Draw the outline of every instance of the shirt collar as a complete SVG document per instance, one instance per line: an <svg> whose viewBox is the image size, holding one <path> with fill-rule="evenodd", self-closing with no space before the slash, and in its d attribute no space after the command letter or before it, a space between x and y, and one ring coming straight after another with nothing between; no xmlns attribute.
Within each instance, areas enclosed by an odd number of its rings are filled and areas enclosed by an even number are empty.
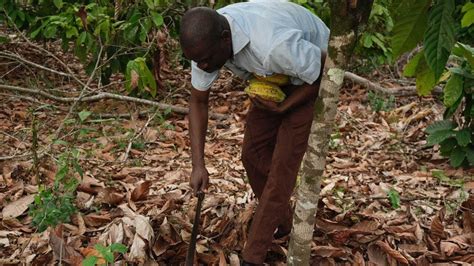
<svg viewBox="0 0 474 266"><path fill-rule="evenodd" d="M230 26L231 31L232 41L233 54L235 55L241 51L249 42L249 38L247 34L243 31L239 24L230 16L229 15L224 13L225 14L222 14L227 20Z"/></svg>

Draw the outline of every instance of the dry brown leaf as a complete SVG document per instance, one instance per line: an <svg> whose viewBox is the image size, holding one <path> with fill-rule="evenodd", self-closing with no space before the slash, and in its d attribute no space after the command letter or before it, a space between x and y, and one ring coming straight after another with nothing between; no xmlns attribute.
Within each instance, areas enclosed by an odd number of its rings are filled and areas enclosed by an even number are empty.
<svg viewBox="0 0 474 266"><path fill-rule="evenodd" d="M311 249L316 255L324 258L331 257L344 257L347 255L345 250L344 249L330 246L313 246Z"/></svg>
<svg viewBox="0 0 474 266"><path fill-rule="evenodd" d="M170 246L170 244L161 237L159 237L157 241L156 240L153 246L153 251L155 255L155 256L159 257L160 256L167 251Z"/></svg>
<svg viewBox="0 0 474 266"><path fill-rule="evenodd" d="M135 218L135 223L136 233L142 237L144 239L150 242L154 236L153 228L151 226L149 220L149 218L142 215L137 215Z"/></svg>
<svg viewBox="0 0 474 266"><path fill-rule="evenodd" d="M130 248L129 256L130 260L143 264L146 260L147 256L146 253L147 251L146 246L147 246L144 240L136 233L134 236L132 244Z"/></svg>
<svg viewBox="0 0 474 266"><path fill-rule="evenodd" d="M69 246L64 240L63 231L63 225L60 225L55 228L50 230L50 236L49 243L57 259L62 258L62 260L69 264L75 265L79 265L82 260L82 257L80 253L76 251L73 247Z"/></svg>
<svg viewBox="0 0 474 266"><path fill-rule="evenodd" d="M147 180L139 184L133 191L131 196L131 200L135 201L144 200L147 198L149 191L150 188L152 184L152 182Z"/></svg>
<svg viewBox="0 0 474 266"><path fill-rule="evenodd" d="M214 112L224 114L229 112L229 106L225 105L223 106L222 106L214 108L213 109Z"/></svg>
<svg viewBox="0 0 474 266"><path fill-rule="evenodd" d="M361 222L352 226L351 229L368 232L374 232L380 227L380 223L378 221L374 220L365 220Z"/></svg>
<svg viewBox="0 0 474 266"><path fill-rule="evenodd" d="M89 256L93 256L97 257L97 261L96 264L101 265L106 264L106 260L105 260L100 252L95 249L90 247L86 247L81 249L81 252L84 257L84 259L88 257ZM81 264L82 266L82 263Z"/></svg>
<svg viewBox="0 0 474 266"><path fill-rule="evenodd" d="M377 245L383 250L391 257L403 264L409 264L408 260L398 251L390 247L387 243L380 240L378 241L376 241L376 246Z"/></svg>
<svg viewBox="0 0 474 266"><path fill-rule="evenodd" d="M125 195L117 190L116 188L111 187L108 187L100 189L95 200L97 204L108 204L114 206L121 204L125 197Z"/></svg>
<svg viewBox="0 0 474 266"><path fill-rule="evenodd" d="M99 227L111 221L111 218L109 213L105 213L101 214L89 214L83 217L84 221L87 226L95 227Z"/></svg>
<svg viewBox="0 0 474 266"><path fill-rule="evenodd" d="M344 229L342 230L338 230L328 233L329 238L333 240L336 244L337 245L342 245L346 243L349 239L352 236L356 234L371 234L374 232L369 232L361 230L351 229Z"/></svg>
<svg viewBox="0 0 474 266"><path fill-rule="evenodd" d="M388 265L387 260L387 255L378 245L372 244L368 246L367 251L368 256L369 260L369 265L373 265L382 266Z"/></svg>
<svg viewBox="0 0 474 266"><path fill-rule="evenodd" d="M363 256L360 252L357 251L355 255L354 256L353 261L353 265L356 266L365 266L366 264L365 265L365 260Z"/></svg>
<svg viewBox="0 0 474 266"><path fill-rule="evenodd" d="M474 244L470 242L474 237L474 233L469 233L471 234L465 234L456 236L448 239L444 241L441 241L440 246L441 251L447 255L448 257L459 251L463 249L466 249L473 246Z"/></svg>
<svg viewBox="0 0 474 266"><path fill-rule="evenodd" d="M442 238L440 239L442 239L446 238L446 234L444 230L444 226L443 224L445 211L444 206L433 219L431 225L431 230L430 234L436 239Z"/></svg>
<svg viewBox="0 0 474 266"><path fill-rule="evenodd" d="M10 203L6 206L4 207L2 211L3 219L6 219L15 218L21 215L27 210L29 205L34 202L35 195L27 195L15 201Z"/></svg>

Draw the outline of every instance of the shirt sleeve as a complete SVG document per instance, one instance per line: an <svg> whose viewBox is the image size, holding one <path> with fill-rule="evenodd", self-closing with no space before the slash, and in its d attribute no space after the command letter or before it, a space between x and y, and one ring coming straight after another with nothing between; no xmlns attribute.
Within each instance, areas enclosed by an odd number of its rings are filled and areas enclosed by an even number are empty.
<svg viewBox="0 0 474 266"><path fill-rule="evenodd" d="M218 78L219 74L219 70L216 71L211 73L206 72L199 68L196 63L193 61L191 63L191 83L194 88L200 91L206 91L210 88L214 81Z"/></svg>
<svg viewBox="0 0 474 266"><path fill-rule="evenodd" d="M318 79L321 68L321 49L314 44L304 39L301 31L297 30L293 30L279 35L278 39L274 43L264 61L264 66L274 72L288 75L292 77L295 77L309 84L313 83Z"/></svg>

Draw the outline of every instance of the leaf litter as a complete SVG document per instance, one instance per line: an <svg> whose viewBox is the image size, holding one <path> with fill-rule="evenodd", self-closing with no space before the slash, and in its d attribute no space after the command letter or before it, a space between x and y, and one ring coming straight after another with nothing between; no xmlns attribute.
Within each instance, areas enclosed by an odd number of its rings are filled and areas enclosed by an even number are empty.
<svg viewBox="0 0 474 266"><path fill-rule="evenodd" d="M335 130L332 136L311 250L311 260L313 265L468 265L474 262L473 173L471 169L452 169L436 150L426 149L425 126L442 116L441 103L433 98L399 98L395 110L374 113L367 102L365 89L347 82L341 93ZM126 162L121 162L129 141L145 124L148 117L137 114L147 108L136 104L105 101L81 107L97 111L130 110L133 119L113 119L86 124L91 130L87 136L89 140L74 144L82 151L79 161L85 172L77 190L75 203L79 210L68 223L37 233L26 210L38 191L31 161L24 159L13 159L0 162L0 261L44 265L59 261L77 266L89 255L97 256L100 262L105 260L93 246L98 243L107 246L114 243L124 244L129 250L123 255L116 255L115 260L122 263L172 265L183 264L189 242L197 199L193 197L188 183L191 167L187 117L173 113L164 121L152 121L131 149ZM245 170L239 160L246 115L250 102L243 92L243 84L225 71L213 88L210 99L211 111L230 116L226 121L210 121L205 152L211 183L202 208L201 227L196 249L198 262L205 265L239 265L251 219L257 203L246 180ZM12 95L0 97L0 156L18 155L31 150L31 117L28 110L36 105ZM40 145L45 145L68 109L56 103L45 101L53 107L38 110ZM170 103L185 107L188 99L189 72L178 68L175 75L167 75L180 90L171 93ZM288 247L288 238L274 241L267 256L266 264L284 265ZM41 178L51 185L58 170L53 159L45 158L39 165ZM20 68L5 77L14 84L21 85ZM29 50L27 55L38 61L39 54ZM62 152L59 146L53 149L51 158ZM392 197L397 197L398 206L393 205Z"/></svg>

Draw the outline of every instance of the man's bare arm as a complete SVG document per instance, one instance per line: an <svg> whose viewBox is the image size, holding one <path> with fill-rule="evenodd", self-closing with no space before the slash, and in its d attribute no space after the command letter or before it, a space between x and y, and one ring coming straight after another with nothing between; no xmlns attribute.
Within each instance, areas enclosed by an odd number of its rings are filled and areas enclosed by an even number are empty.
<svg viewBox="0 0 474 266"><path fill-rule="evenodd" d="M208 175L204 161L204 151L205 139L208 123L208 111L209 91L199 91L193 88L192 87L191 91L189 122L189 131L191 143L192 166L193 168L190 183L195 194L200 190L205 190L208 183Z"/></svg>

